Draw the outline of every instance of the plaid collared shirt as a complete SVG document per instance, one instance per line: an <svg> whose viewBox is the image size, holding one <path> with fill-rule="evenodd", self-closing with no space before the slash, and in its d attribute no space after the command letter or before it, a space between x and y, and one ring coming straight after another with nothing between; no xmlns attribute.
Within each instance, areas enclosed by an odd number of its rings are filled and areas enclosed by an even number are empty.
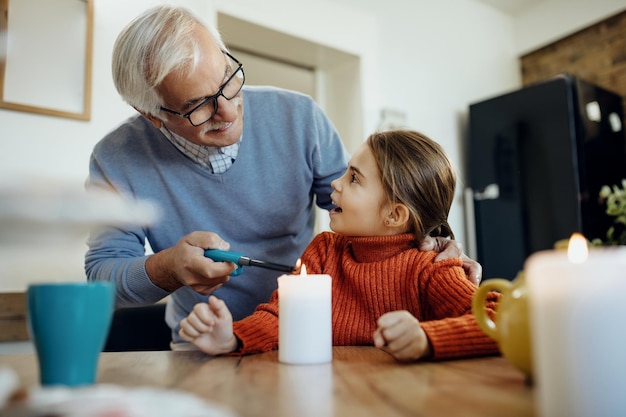
<svg viewBox="0 0 626 417"><path fill-rule="evenodd" d="M161 131L175 147L190 159L205 168L211 170L212 173L219 174L226 172L232 165L237 157L241 139L233 145L222 147L205 146L197 145L172 132L162 124Z"/></svg>

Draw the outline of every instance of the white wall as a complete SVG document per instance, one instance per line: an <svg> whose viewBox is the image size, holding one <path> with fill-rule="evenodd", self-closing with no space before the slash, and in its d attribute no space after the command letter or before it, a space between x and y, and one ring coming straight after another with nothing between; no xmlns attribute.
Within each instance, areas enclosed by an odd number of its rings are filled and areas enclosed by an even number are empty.
<svg viewBox="0 0 626 417"><path fill-rule="evenodd" d="M517 24L512 18L471 0L449 0L438 2L427 0L332 0L312 2L303 0L217 0L210 2L203 0L180 0L175 3L189 7L210 21L215 21L218 10L253 21L287 33L360 55L362 64L364 132L369 133L377 127L381 108L388 107L406 111L408 126L422 131L442 143L460 171L459 198L452 211L450 222L459 240L464 241L464 227L461 195L464 179L463 149L465 116L469 103L518 87L520 78L516 54L520 47L516 43L516 34L525 23ZM89 154L94 144L106 133L134 112L118 96L111 81L110 60L113 42L124 25L147 7L162 2L157 0L95 0L95 16L92 109L92 121L84 122L0 109L0 176L8 179L31 174L81 183L87 175ZM567 26L567 16L558 16L560 26ZM574 27L581 23L575 18Z"/></svg>
<svg viewBox="0 0 626 417"><path fill-rule="evenodd" d="M89 154L94 145L101 137L127 117L136 113L120 99L113 85L111 77L111 53L115 37L129 21L148 7L161 2L154 0L135 0L131 1L113 0L94 0L94 29L92 91L92 114L91 121L87 122L0 109L0 176L17 177L21 175L40 175L50 178L83 182L87 175ZM181 0L177 3L196 9L204 10L199 5L206 2L198 0Z"/></svg>
<svg viewBox="0 0 626 417"><path fill-rule="evenodd" d="M514 51L513 20L507 16L472 0L448 0L442 3L425 0L389 0L383 3L373 0L340 0L341 3L369 9L377 16L378 48L378 77L375 81L378 96L368 103L370 117L367 121L366 133L376 128L381 108L392 108L407 113L407 127L421 131L443 145L456 167L459 175L457 197L451 211L449 222L458 240L466 245L462 191L465 185L463 144L465 140L467 104L520 86L520 72Z"/></svg>
<svg viewBox="0 0 626 417"><path fill-rule="evenodd" d="M521 55L532 51L574 33L617 13L626 10L626 0L551 0L538 3L532 7L515 17L515 35L516 51Z"/></svg>

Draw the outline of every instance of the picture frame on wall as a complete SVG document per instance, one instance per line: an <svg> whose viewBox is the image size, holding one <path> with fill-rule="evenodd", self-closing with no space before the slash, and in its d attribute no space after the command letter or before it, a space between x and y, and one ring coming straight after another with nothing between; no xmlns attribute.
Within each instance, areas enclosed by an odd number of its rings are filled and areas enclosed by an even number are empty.
<svg viewBox="0 0 626 417"><path fill-rule="evenodd" d="M0 108L89 121L91 114L91 82L93 27L93 0L0 0Z"/></svg>

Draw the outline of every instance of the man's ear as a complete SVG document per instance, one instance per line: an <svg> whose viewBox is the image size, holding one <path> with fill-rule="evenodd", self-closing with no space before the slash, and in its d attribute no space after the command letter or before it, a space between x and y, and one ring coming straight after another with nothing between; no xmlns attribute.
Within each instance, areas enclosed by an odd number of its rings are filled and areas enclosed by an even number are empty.
<svg viewBox="0 0 626 417"><path fill-rule="evenodd" d="M391 207L385 223L386 226L395 228L406 229L408 228L408 224L410 217L410 212L408 208L403 204L399 203L394 203Z"/></svg>
<svg viewBox="0 0 626 417"><path fill-rule="evenodd" d="M163 123L162 120L154 116L141 111L134 107L136 111L137 111L152 123L155 127L155 128L160 129Z"/></svg>

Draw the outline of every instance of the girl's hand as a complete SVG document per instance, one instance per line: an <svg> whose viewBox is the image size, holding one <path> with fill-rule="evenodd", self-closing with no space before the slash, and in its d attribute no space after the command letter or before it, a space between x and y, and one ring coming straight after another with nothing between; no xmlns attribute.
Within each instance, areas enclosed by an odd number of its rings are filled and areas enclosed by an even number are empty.
<svg viewBox="0 0 626 417"><path fill-rule="evenodd" d="M417 360L432 355L432 348L429 341L418 320L406 310L389 312L384 314L377 321L378 327L374 333L373 336L375 346L387 352L398 360L405 361Z"/></svg>
<svg viewBox="0 0 626 417"><path fill-rule="evenodd" d="M218 355L234 351L237 347L237 340L233 333L232 316L225 303L221 300L214 296L210 296L207 303L199 303L195 305L193 311L179 323L181 328L179 334L183 339L194 344L197 348L205 353L212 355Z"/></svg>

